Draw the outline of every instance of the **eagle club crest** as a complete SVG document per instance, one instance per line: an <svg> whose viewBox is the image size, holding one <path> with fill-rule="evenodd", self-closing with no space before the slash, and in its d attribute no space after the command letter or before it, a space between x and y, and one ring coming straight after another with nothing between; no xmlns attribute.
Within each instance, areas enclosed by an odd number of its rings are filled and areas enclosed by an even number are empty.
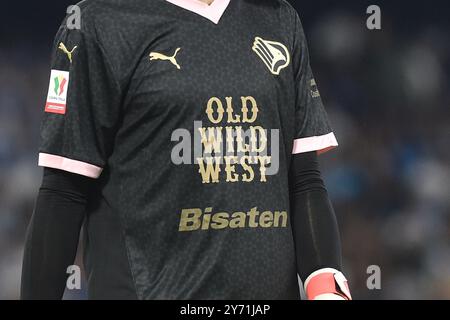
<svg viewBox="0 0 450 320"><path fill-rule="evenodd" d="M287 67L290 63L290 55L288 50L286 46L279 42L265 40L260 37L256 37L253 45L252 49L261 59L265 64L272 74L279 75L282 70Z"/></svg>

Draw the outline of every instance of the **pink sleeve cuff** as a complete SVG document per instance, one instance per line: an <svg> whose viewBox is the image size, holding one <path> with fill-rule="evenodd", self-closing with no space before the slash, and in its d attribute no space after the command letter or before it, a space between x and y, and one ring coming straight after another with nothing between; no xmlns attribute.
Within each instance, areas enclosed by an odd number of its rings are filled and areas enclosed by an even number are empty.
<svg viewBox="0 0 450 320"><path fill-rule="evenodd" d="M298 154L316 151L320 154L324 153L338 146L337 140L333 132L325 135L296 139L295 141L294 139L293 154Z"/></svg>
<svg viewBox="0 0 450 320"><path fill-rule="evenodd" d="M102 168L83 162L67 158L60 156L43 153L39 153L39 166L57 169L77 174L91 178L95 179L99 177L102 171Z"/></svg>

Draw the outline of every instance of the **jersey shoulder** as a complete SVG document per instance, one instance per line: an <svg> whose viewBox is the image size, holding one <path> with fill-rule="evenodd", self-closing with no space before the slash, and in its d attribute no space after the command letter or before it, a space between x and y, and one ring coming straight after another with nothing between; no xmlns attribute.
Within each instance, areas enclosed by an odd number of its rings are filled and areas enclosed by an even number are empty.
<svg viewBox="0 0 450 320"><path fill-rule="evenodd" d="M251 3L259 7L265 8L269 10L275 10L285 12L292 15L296 15L297 13L296 9L286 0L244 0L248 3Z"/></svg>
<svg viewBox="0 0 450 320"><path fill-rule="evenodd" d="M275 0L279 2L280 6L280 11L283 18L288 20L286 22L290 24L291 25L296 23L300 21L299 15L297 11L292 5L292 4L285 0Z"/></svg>
<svg viewBox="0 0 450 320"><path fill-rule="evenodd" d="M272 23L272 25L277 26L277 29L281 31L290 51L293 52L298 35L298 31L301 26L300 19L296 9L286 0L245 0L246 2L251 3L254 7L252 12L258 12L264 16L267 23Z"/></svg>
<svg viewBox="0 0 450 320"><path fill-rule="evenodd" d="M158 8L159 0L85 0L78 2L75 6L79 7L79 11L81 22L81 27L80 31L85 34L94 36L100 33L105 32L112 34L119 29L123 30L128 25L142 15L143 12L159 12ZM65 21L72 15L68 14Z"/></svg>
<svg viewBox="0 0 450 320"><path fill-rule="evenodd" d="M300 20L296 9L286 0L243 0L248 4L252 5L253 12L259 12L263 11L265 16L271 17L275 17L277 24L283 26L289 30L301 21Z"/></svg>

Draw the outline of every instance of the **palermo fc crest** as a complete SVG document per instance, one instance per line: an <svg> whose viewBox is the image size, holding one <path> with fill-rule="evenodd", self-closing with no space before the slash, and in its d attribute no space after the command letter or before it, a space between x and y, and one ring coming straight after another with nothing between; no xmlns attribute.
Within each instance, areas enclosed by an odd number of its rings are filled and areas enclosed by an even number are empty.
<svg viewBox="0 0 450 320"><path fill-rule="evenodd" d="M278 42L265 40L260 37L256 37L253 46L253 50L262 60L268 68L273 75L279 75L282 69L286 68L290 63L290 55L288 50L286 46Z"/></svg>

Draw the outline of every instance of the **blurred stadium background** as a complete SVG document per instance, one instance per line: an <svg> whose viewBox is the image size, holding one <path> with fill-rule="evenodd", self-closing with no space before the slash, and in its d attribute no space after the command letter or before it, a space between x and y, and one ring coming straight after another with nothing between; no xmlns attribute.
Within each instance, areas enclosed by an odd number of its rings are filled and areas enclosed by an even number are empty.
<svg viewBox="0 0 450 320"><path fill-rule="evenodd" d="M328 187L334 203L343 236L345 267L355 299L450 299L450 25L448 1L412 1L317 0L311 1L293 0L299 11L309 40L313 66L320 89L340 142L340 148L321 158ZM17 299L19 292L22 253L27 223L30 218L41 178L41 170L36 166L40 120L47 90L53 37L71 1L10 2L3 4L0 14L0 299ZM372 3L382 8L382 31L371 31L366 28L366 8ZM382 273L382 290L368 290L366 286L368 265L379 265ZM67 298L81 299L85 297L85 291L67 293Z"/></svg>

